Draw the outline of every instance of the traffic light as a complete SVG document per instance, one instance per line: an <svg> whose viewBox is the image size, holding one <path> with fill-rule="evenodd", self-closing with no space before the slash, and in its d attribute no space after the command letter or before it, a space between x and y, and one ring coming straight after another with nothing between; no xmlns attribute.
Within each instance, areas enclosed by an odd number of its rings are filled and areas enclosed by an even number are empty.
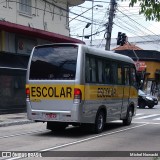
<svg viewBox="0 0 160 160"><path fill-rule="evenodd" d="M123 33L119 32L118 31L117 43L117 45L120 45L121 35Z"/></svg>
<svg viewBox="0 0 160 160"><path fill-rule="evenodd" d="M123 45L125 44L126 40L127 37L125 33L119 32L118 31L117 44L118 45L124 46Z"/></svg>

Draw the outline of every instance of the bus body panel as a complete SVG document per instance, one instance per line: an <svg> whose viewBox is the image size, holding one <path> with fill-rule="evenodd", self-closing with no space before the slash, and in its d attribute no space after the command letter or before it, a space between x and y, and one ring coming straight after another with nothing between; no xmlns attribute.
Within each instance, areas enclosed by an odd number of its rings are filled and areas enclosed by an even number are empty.
<svg viewBox="0 0 160 160"><path fill-rule="evenodd" d="M137 92L135 88L130 86L111 84L87 83L85 78L86 68L85 69L86 54L89 54L118 61L122 61L133 65L134 63L130 58L113 53L108 52L100 50L82 45L76 44L72 44L78 47L77 54L77 60L76 67L75 78L61 80L61 79L56 80L56 79L30 79L33 55L36 49L36 47L33 49L30 60L28 65L27 76L27 83L26 87L29 88L30 92L29 98L27 98L27 111L28 119L38 121L48 122L49 121L61 122L74 123L95 123L96 114L99 108L102 107L106 110L106 122L114 120L125 119L127 112L128 107L133 104L134 108L134 112L136 112L137 102ZM80 103L74 101L74 89L80 89L82 95ZM44 45L47 48L53 45ZM56 44L56 46L61 45L63 46L65 44ZM68 74L72 75L72 71ZM50 74L52 78L54 75Z"/></svg>

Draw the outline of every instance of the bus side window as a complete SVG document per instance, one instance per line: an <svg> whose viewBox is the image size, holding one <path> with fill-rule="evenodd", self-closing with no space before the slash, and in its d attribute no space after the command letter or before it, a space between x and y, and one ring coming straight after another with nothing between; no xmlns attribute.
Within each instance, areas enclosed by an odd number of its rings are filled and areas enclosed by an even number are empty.
<svg viewBox="0 0 160 160"><path fill-rule="evenodd" d="M86 56L86 60L85 65L86 66L85 71L85 76L86 78L85 77L86 82L93 83L97 82L97 64L95 58L93 57Z"/></svg>
<svg viewBox="0 0 160 160"><path fill-rule="evenodd" d="M111 69L110 75L111 83L112 84L118 84L118 66L115 62L111 62L113 63L110 63Z"/></svg>
<svg viewBox="0 0 160 160"><path fill-rule="evenodd" d="M135 68L131 68L130 71L130 81L131 85L136 87L137 89L137 83L136 76L136 72Z"/></svg>
<svg viewBox="0 0 160 160"><path fill-rule="evenodd" d="M96 82L96 72L97 74L96 69L97 69L96 65L95 58L91 58L90 61L91 75L91 82Z"/></svg>
<svg viewBox="0 0 160 160"><path fill-rule="evenodd" d="M118 84L121 85L122 85L123 82L122 77L122 68L119 64L118 66Z"/></svg>
<svg viewBox="0 0 160 160"><path fill-rule="evenodd" d="M103 77L104 81L103 79L104 83L111 84L111 68L109 64L110 63L104 63L103 66Z"/></svg>
<svg viewBox="0 0 160 160"><path fill-rule="evenodd" d="M129 80L130 75L129 68L125 67L124 70L124 81L125 85L130 85Z"/></svg>
<svg viewBox="0 0 160 160"><path fill-rule="evenodd" d="M101 83L103 82L103 78L102 65L102 60L98 60L98 82Z"/></svg>
<svg viewBox="0 0 160 160"><path fill-rule="evenodd" d="M85 68L85 80L86 82L90 82L91 81L90 74L91 70L90 65L89 57L86 57Z"/></svg>

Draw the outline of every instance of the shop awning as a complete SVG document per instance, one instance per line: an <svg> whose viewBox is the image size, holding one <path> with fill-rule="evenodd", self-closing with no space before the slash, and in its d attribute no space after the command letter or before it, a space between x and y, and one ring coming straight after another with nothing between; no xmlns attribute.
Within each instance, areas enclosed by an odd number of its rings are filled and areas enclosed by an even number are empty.
<svg viewBox="0 0 160 160"><path fill-rule="evenodd" d="M44 39L50 41L54 43L79 43L84 44L84 42L80 40L69 37L55 33L50 32L37 29L28 27L26 26L16 24L4 21L0 21L0 30L6 31L11 33L15 33L25 35L31 37L36 37L42 39Z"/></svg>

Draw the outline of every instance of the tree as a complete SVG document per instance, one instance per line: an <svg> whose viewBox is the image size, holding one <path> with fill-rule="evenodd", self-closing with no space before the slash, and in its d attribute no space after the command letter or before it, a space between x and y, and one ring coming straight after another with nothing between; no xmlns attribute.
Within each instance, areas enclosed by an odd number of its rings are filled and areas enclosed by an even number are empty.
<svg viewBox="0 0 160 160"><path fill-rule="evenodd" d="M140 14L144 14L146 18L146 20L151 20L160 21L160 0L129 0L131 1L129 5L130 6L132 6L133 8L134 4L137 4L135 3L140 2L140 7L141 7L139 12Z"/></svg>

